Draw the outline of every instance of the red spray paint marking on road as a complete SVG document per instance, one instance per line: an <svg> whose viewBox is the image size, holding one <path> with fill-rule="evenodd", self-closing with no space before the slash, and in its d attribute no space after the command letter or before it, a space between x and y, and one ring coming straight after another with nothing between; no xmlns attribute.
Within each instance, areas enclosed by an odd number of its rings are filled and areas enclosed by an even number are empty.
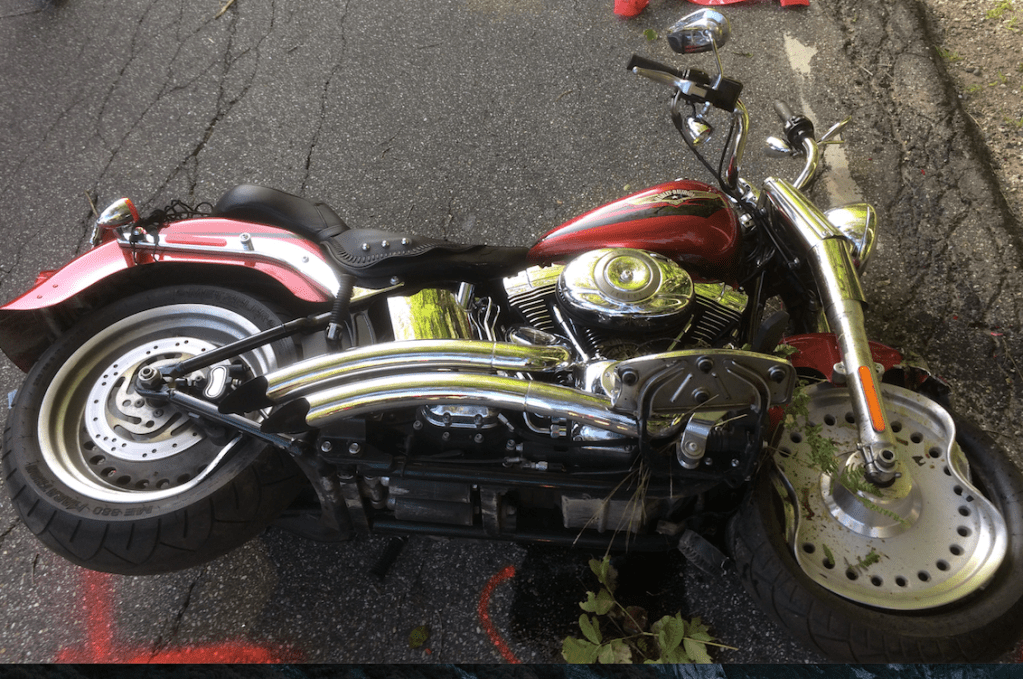
<svg viewBox="0 0 1023 679"><path fill-rule="evenodd" d="M478 615L481 625L492 642L506 661L513 664L519 664L520 662L503 639L490 618L489 611L489 603L494 590L499 584L514 577L516 571L514 566L507 566L490 579L482 591L477 608Z"/></svg>
<svg viewBox="0 0 1023 679"><path fill-rule="evenodd" d="M80 648L66 648L59 651L52 662L59 663L271 663L298 662L302 660L301 654L289 648L262 646L241 641L230 641L217 644L166 649L154 652L148 649L135 649L118 646L115 642L116 624L114 605L116 593L112 575L82 569L80 583L82 620L86 629L85 643Z"/></svg>

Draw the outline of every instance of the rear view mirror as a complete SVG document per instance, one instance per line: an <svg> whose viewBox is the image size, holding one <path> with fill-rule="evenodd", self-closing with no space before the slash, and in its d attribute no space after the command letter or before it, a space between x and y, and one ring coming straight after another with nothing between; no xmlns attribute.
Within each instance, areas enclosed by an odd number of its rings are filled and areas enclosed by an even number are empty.
<svg viewBox="0 0 1023 679"><path fill-rule="evenodd" d="M678 53L695 53L711 51L724 45L728 40L730 33L730 26L724 15L719 12L708 9L702 9L684 17L668 29L667 40L672 50Z"/></svg>

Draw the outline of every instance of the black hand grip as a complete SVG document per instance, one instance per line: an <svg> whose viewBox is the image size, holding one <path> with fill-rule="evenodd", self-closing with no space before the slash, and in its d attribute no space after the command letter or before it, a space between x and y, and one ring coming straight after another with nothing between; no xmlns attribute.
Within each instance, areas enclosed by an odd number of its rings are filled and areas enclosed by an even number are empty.
<svg viewBox="0 0 1023 679"><path fill-rule="evenodd" d="M774 103L775 111L784 125L784 132L787 140L794 149L801 149L805 139L815 139L815 133L813 123L803 115L794 113L787 103L778 99Z"/></svg>
<svg viewBox="0 0 1023 679"><path fill-rule="evenodd" d="M734 110L743 87L741 82L721 76L714 78L703 72L695 69L679 70L633 54L626 68L631 71L635 68L639 68L670 75L684 82L675 82L686 101L695 104L708 103L723 110L730 111Z"/></svg>
<svg viewBox="0 0 1023 679"><path fill-rule="evenodd" d="M774 103L774 109L781 121L781 122L786 123L795 115L787 103L781 100L776 100Z"/></svg>
<svg viewBox="0 0 1023 679"><path fill-rule="evenodd" d="M643 57L633 54L627 65L627 69L631 72L633 68L637 67L652 70L665 72L680 78L687 78L686 71L677 69L671 67Z"/></svg>
<svg viewBox="0 0 1023 679"><path fill-rule="evenodd" d="M729 112L734 111L744 85L739 81L722 77L719 77L714 81L712 90L709 93L707 99L712 105L718 108Z"/></svg>

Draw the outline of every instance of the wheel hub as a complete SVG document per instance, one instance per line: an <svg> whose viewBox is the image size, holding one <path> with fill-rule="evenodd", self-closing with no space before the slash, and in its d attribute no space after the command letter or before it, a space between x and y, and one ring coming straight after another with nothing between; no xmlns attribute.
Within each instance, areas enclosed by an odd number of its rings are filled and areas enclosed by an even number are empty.
<svg viewBox="0 0 1023 679"><path fill-rule="evenodd" d="M215 348L213 344L194 338L168 338L151 342L129 351L108 367L90 390L85 412L85 429L92 442L99 450L116 458L133 462L154 461L181 453L203 440L202 431L177 409L161 404L152 405L136 392L135 378L139 370L145 367L158 368Z"/></svg>
<svg viewBox="0 0 1023 679"><path fill-rule="evenodd" d="M259 332L254 322L226 304L176 303L140 309L100 329L74 350L52 377L41 398L36 433L44 463L65 486L81 496L103 503L135 503L173 497L204 483L233 461L248 439L239 432L197 420L173 406L145 402L135 389L140 373L195 356ZM250 373L265 373L277 365L273 351L268 347L241 354L237 360Z"/></svg>
<svg viewBox="0 0 1023 679"><path fill-rule="evenodd" d="M955 441L955 426L948 414L934 403L906 389L881 385L895 438L899 478L892 487L881 490L863 485L854 415L845 389L824 384L811 387L806 417L797 417L794 426L780 428L775 461L786 498L787 531L797 563L810 578L830 591L858 602L886 609L913 610L936 607L955 601L983 586L994 574L1007 552L1007 528L998 510L969 481L969 465Z"/></svg>

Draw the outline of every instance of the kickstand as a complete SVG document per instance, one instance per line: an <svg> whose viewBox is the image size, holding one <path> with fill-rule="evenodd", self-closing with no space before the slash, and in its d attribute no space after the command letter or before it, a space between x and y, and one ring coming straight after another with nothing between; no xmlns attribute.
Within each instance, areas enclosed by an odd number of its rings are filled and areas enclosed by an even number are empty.
<svg viewBox="0 0 1023 679"><path fill-rule="evenodd" d="M709 576L716 577L731 570L733 566L732 560L700 534L690 529L686 529L679 541L677 548L690 563Z"/></svg>
<svg viewBox="0 0 1023 679"><path fill-rule="evenodd" d="M390 539L383 553L377 561L375 565L370 569L370 573L376 577L380 582L384 581L388 572L395 562L408 541L408 536L397 536Z"/></svg>

